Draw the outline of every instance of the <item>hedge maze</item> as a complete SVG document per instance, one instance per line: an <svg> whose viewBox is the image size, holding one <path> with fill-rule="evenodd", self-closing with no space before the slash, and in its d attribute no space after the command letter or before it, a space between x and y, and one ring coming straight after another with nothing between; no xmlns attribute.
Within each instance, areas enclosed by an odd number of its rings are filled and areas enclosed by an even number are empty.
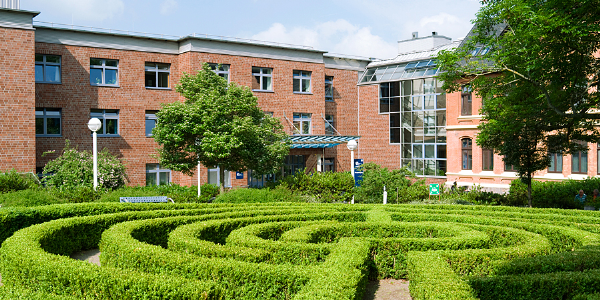
<svg viewBox="0 0 600 300"><path fill-rule="evenodd" d="M550 209L528 209L500 207L443 205L385 205L301 204L130 204L107 203L58 205L29 208L0 208L0 271L3 285L0 289L0 299L312 299L362 299L367 281L379 278L406 278L410 280L411 296L416 299L597 299L600 292L600 212ZM68 257L72 252L100 248L101 267Z"/></svg>

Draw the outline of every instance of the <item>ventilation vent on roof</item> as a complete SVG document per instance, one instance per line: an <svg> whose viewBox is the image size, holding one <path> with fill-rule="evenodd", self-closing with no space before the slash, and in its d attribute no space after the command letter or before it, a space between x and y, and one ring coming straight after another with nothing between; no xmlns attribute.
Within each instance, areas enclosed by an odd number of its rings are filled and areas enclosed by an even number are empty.
<svg viewBox="0 0 600 300"><path fill-rule="evenodd" d="M434 31L433 33L432 31L432 36L437 36L438 33Z"/></svg>
<svg viewBox="0 0 600 300"><path fill-rule="evenodd" d="M413 32L412 35L413 40L414 39L418 38L418 32Z"/></svg>
<svg viewBox="0 0 600 300"><path fill-rule="evenodd" d="M15 9L20 9L20 0L1 0L1 6L2 8Z"/></svg>

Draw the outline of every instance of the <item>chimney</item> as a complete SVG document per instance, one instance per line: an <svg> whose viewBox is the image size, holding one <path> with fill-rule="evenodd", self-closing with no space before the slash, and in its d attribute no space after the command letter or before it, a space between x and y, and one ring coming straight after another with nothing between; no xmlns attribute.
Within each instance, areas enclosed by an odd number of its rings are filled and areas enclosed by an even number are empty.
<svg viewBox="0 0 600 300"><path fill-rule="evenodd" d="M11 9L19 10L20 8L20 0L1 0L1 4L0 8L4 8Z"/></svg>
<svg viewBox="0 0 600 300"><path fill-rule="evenodd" d="M418 32L412 32L412 39L414 39L418 38Z"/></svg>

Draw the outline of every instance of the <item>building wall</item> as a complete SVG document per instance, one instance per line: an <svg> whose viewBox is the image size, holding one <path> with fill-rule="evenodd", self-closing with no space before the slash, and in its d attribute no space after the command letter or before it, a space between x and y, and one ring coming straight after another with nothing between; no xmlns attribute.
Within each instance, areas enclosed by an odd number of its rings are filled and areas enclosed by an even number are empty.
<svg viewBox="0 0 600 300"><path fill-rule="evenodd" d="M35 99L35 84L34 43L35 31L30 29L0 27L0 152L0 170L6 170L15 169L21 172L30 172L35 171L35 119L34 115Z"/></svg>

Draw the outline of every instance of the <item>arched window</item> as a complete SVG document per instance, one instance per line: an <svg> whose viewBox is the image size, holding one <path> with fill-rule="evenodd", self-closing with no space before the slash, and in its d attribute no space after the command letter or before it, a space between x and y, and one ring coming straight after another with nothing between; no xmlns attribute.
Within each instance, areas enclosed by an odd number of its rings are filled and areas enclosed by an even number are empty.
<svg viewBox="0 0 600 300"><path fill-rule="evenodd" d="M472 139L468 138L464 138L461 140L462 148L461 146L462 152L462 169L465 170L471 170L472 168Z"/></svg>

